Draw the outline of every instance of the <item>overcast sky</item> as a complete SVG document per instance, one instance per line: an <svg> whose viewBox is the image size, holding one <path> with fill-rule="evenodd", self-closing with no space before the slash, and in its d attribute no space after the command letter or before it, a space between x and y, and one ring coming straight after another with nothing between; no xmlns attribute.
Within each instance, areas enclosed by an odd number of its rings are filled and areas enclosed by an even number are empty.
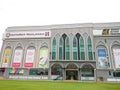
<svg viewBox="0 0 120 90"><path fill-rule="evenodd" d="M19 26L42 25L61 24L81 23L88 23L110 22L120 22L120 0L0 0L0 47L1 49L2 41L2 35L7 27L12 26Z"/></svg>

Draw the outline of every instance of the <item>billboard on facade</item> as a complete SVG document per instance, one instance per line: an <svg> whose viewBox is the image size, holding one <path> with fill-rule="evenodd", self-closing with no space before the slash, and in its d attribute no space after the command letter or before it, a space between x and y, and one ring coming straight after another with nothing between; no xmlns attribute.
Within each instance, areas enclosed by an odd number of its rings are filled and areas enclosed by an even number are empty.
<svg viewBox="0 0 120 90"><path fill-rule="evenodd" d="M10 32L5 34L4 38L50 38L51 36L51 31L27 31L25 32Z"/></svg>
<svg viewBox="0 0 120 90"><path fill-rule="evenodd" d="M26 54L26 58L24 67L27 68L32 68L33 66L35 53L35 49L28 49Z"/></svg>
<svg viewBox="0 0 120 90"><path fill-rule="evenodd" d="M115 64L115 68L120 68L120 49L113 49L114 60Z"/></svg>
<svg viewBox="0 0 120 90"><path fill-rule="evenodd" d="M107 56L106 49L98 49L98 67L101 68L107 68L108 66Z"/></svg>
<svg viewBox="0 0 120 90"><path fill-rule="evenodd" d="M18 49L18 51L16 48L14 55L13 64L12 62L12 67L17 68L19 68L21 65L22 58L23 50L21 49L22 50Z"/></svg>
<svg viewBox="0 0 120 90"><path fill-rule="evenodd" d="M9 70L9 74L18 75L23 75L24 71L24 69L18 68L10 68Z"/></svg>
<svg viewBox="0 0 120 90"><path fill-rule="evenodd" d="M2 67L8 67L8 66L10 59L11 50L9 49L5 49L5 50L3 58Z"/></svg>
<svg viewBox="0 0 120 90"><path fill-rule="evenodd" d="M49 67L49 63L48 59L49 61L48 54L48 48L44 47L45 48L41 48L40 50L39 63L38 67L41 68L48 68Z"/></svg>

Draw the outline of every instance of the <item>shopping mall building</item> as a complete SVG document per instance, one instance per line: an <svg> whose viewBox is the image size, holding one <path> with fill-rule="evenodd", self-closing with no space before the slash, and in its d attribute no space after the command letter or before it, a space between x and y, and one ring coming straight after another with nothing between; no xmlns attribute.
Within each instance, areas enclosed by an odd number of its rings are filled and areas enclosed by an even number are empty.
<svg viewBox="0 0 120 90"><path fill-rule="evenodd" d="M120 83L120 23L115 22L117 23L94 23L72 24L53 25L39 26L28 26L12 27L8 27L5 32L3 36L3 42L1 50L0 59L0 75L4 77L6 79L27 79L48 80L68 80L89 81L119 81ZM100 34L98 36L98 33L102 33Z"/></svg>

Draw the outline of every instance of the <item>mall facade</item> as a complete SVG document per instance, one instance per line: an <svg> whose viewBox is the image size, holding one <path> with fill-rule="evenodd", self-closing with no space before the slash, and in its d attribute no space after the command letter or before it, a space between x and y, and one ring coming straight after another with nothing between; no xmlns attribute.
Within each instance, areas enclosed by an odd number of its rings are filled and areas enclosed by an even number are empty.
<svg viewBox="0 0 120 90"><path fill-rule="evenodd" d="M21 79L50 80L68 80L89 81L119 81L120 83L120 23L115 22L117 23L95 23L67 24L57 25L35 26L28 26L12 27L8 27L5 32L3 36L3 42L1 50L0 59L0 75L4 77L6 79ZM98 35L97 33L102 33Z"/></svg>

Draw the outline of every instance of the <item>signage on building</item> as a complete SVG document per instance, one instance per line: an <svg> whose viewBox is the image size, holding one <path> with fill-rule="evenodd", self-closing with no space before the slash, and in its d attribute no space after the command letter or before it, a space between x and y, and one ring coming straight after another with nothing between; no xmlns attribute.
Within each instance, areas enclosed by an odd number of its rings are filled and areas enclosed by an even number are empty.
<svg viewBox="0 0 120 90"><path fill-rule="evenodd" d="M21 63L22 59L23 50L22 49L20 50L15 50L14 57L12 65L12 67L17 68L19 68Z"/></svg>
<svg viewBox="0 0 120 90"><path fill-rule="evenodd" d="M102 35L109 35L109 29L103 29Z"/></svg>
<svg viewBox="0 0 120 90"><path fill-rule="evenodd" d="M120 68L120 49L113 49L113 52L115 64L115 68Z"/></svg>
<svg viewBox="0 0 120 90"><path fill-rule="evenodd" d="M19 32L14 32L6 33L5 38L50 38L51 36L51 31L37 31L33 32L35 31L27 32L21 32L17 31Z"/></svg>
<svg viewBox="0 0 120 90"><path fill-rule="evenodd" d="M49 63L48 58L49 60L48 55L48 48L44 47L40 49L40 52L39 63L38 67L41 68L48 68L49 67Z"/></svg>
<svg viewBox="0 0 120 90"><path fill-rule="evenodd" d="M26 59L24 67L27 68L32 68L33 66L34 61L35 49L28 49L26 55Z"/></svg>
<svg viewBox="0 0 120 90"><path fill-rule="evenodd" d="M10 59L11 50L9 49L5 49L3 60L2 65L2 67L8 67L8 66Z"/></svg>
<svg viewBox="0 0 120 90"><path fill-rule="evenodd" d="M98 49L98 67L101 68L107 68L108 67L108 63L107 58L106 49Z"/></svg>
<svg viewBox="0 0 120 90"><path fill-rule="evenodd" d="M10 68L9 70L9 74L12 75L23 75L24 73L24 69L18 68Z"/></svg>

